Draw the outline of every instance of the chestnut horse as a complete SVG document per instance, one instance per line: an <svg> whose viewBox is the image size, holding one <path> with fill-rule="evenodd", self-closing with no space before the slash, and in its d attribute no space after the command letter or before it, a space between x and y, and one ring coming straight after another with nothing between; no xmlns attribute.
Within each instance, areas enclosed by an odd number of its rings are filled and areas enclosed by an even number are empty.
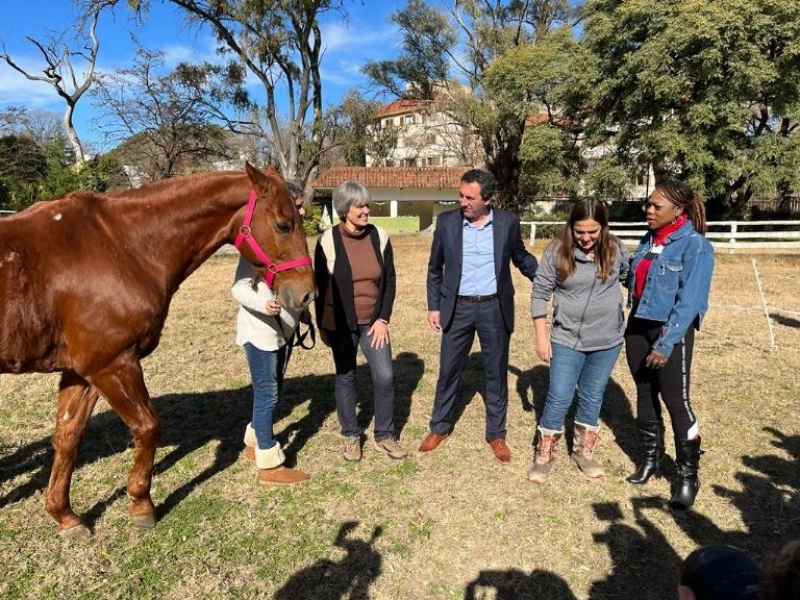
<svg viewBox="0 0 800 600"><path fill-rule="evenodd" d="M298 309L310 304L315 292L311 263L299 214L284 182L272 167L264 174L247 163L246 171L197 174L158 182L133 190L103 194L77 192L36 204L21 213L0 220L0 373L61 372L54 438L54 459L46 497L46 510L57 522L61 537L86 537L89 531L70 507L70 485L79 444L100 393L132 432L135 450L127 487L133 524L149 528L155 525L155 508L150 495L152 469L160 432L159 420L145 384L140 361L157 348L171 300L180 283L225 243L233 243L270 284L284 307Z"/></svg>

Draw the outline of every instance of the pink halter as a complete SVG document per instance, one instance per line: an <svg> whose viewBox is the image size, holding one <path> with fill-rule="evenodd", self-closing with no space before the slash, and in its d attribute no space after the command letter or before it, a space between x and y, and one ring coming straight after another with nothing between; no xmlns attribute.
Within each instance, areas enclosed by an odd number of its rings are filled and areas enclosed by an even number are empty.
<svg viewBox="0 0 800 600"><path fill-rule="evenodd" d="M268 286L272 289L272 284L277 273L283 271L311 264L311 260L310 256L306 256L290 260L283 263L277 264L272 261L261 248L251 234L251 223L255 207L256 201L258 197L255 191L251 191L245 218L235 241L235 246L238 250L245 240L257 257L265 264L267 269L265 279Z"/></svg>

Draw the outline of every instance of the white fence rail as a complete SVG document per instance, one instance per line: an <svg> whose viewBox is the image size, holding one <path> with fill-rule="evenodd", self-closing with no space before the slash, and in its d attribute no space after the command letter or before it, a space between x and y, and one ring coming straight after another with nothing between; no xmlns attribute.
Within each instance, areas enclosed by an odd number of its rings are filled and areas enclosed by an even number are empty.
<svg viewBox="0 0 800 600"><path fill-rule="evenodd" d="M784 221L724 221L708 222L708 232L706 236L715 248L726 249L731 253L738 249L800 249L800 220L786 220ZM647 230L645 224L640 222L632 223L610 222L611 232L628 245L636 245ZM535 241L538 229L542 226L562 226L566 223L562 221L526 221L521 224L531 227L529 238L532 245ZM766 226L771 228L780 227L780 230L766 231L761 230Z"/></svg>

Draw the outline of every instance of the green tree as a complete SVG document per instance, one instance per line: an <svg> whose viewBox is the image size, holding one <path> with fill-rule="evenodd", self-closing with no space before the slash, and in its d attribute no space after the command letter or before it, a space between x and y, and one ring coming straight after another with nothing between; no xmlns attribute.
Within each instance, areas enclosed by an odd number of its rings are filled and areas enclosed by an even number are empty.
<svg viewBox="0 0 800 600"><path fill-rule="evenodd" d="M487 70L484 84L495 105L509 120L526 123L518 152L520 166L520 193L526 197L547 196L574 196L582 192L582 177L587 168L581 156L585 135L580 117L567 118L566 114L575 114L570 106L579 106L587 90L584 86L586 69L591 68L592 58L574 37L571 28L563 27L544 34L533 44L526 44L510 48L495 60Z"/></svg>
<svg viewBox="0 0 800 600"><path fill-rule="evenodd" d="M4 210L20 210L32 203L39 198L39 184L47 174L47 158L43 149L31 136L13 134L0 137L0 207Z"/></svg>
<svg viewBox="0 0 800 600"><path fill-rule="evenodd" d="M585 6L584 43L596 58L596 69L586 103L591 108L590 137L593 143L612 142L623 165L652 165L658 177L675 174L706 196L711 214L740 216L753 194L797 194L800 184L797 128L800 117L800 3L777 0L716 0L710 3L693 0L590 0Z"/></svg>
<svg viewBox="0 0 800 600"><path fill-rule="evenodd" d="M517 0L489 2L481 0L448 0L441 9L428 0L409 0L406 6L391 17L403 33L403 52L395 60L365 65L364 72L379 86L398 97L413 97L441 102L443 96L448 99L447 113L466 130L478 136L482 147L486 166L497 178L500 190L499 203L514 208L519 201L518 188L522 164L520 153L527 115L508 110L508 105L496 102L490 90L484 86L486 72L500 55L512 48L535 43L542 35L573 18L570 0Z"/></svg>

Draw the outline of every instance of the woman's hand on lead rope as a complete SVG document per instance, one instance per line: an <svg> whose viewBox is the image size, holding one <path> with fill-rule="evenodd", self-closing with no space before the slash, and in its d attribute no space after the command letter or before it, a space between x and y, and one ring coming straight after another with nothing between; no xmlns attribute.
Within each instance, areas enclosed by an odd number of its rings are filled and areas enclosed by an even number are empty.
<svg viewBox="0 0 800 600"><path fill-rule="evenodd" d="M368 333L371 341L370 342L371 347L375 349L381 349L389 342L388 323L382 320L376 320L371 327Z"/></svg>
<svg viewBox="0 0 800 600"><path fill-rule="evenodd" d="M279 302L275 299L271 299L267 301L265 309L266 314L270 316L278 316L281 311L281 306Z"/></svg>
<svg viewBox="0 0 800 600"><path fill-rule="evenodd" d="M648 368L655 369L659 369L664 367L668 359L669 358L654 349L652 349L645 359L645 363Z"/></svg>

